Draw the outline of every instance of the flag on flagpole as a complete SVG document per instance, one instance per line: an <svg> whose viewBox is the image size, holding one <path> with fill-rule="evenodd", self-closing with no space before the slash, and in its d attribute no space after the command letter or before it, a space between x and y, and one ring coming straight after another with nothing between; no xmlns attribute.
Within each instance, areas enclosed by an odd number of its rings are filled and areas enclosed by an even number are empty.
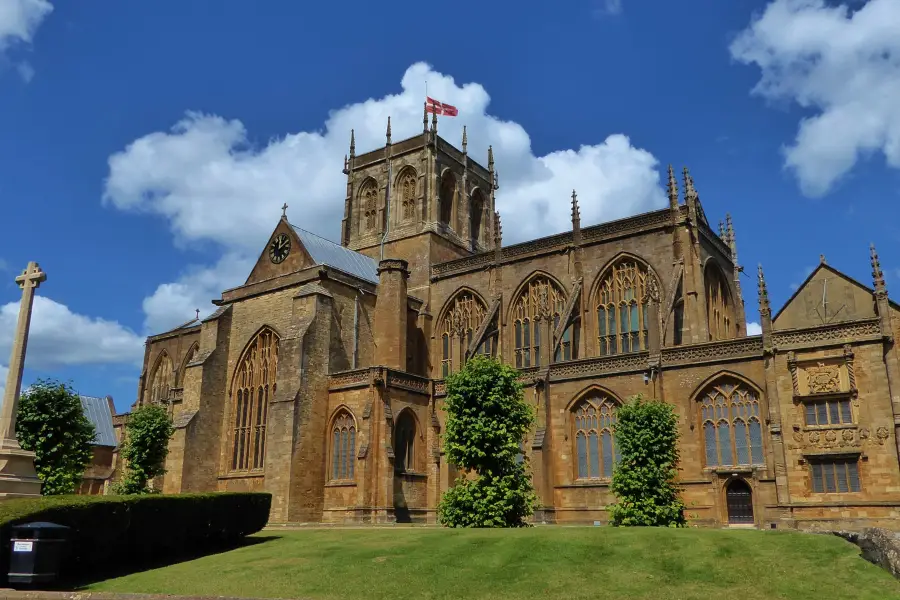
<svg viewBox="0 0 900 600"><path fill-rule="evenodd" d="M426 109L428 113L433 113L440 115L453 117L458 115L458 111L456 107L436 100L426 96Z"/></svg>

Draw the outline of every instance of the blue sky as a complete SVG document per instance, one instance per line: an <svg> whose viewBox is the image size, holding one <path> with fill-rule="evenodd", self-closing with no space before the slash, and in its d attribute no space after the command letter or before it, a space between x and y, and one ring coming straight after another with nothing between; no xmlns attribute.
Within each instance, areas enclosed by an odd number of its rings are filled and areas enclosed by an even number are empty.
<svg viewBox="0 0 900 600"><path fill-rule="evenodd" d="M292 222L335 239L343 206L342 158L353 126L360 150L382 145L386 116L392 116L395 140L420 130L425 81L431 95L460 108L459 117L440 121L440 133L452 141L467 124L470 153L480 157L494 144L501 184L498 197L506 244L566 229L570 189L578 189L584 225L661 207L665 165L691 168L706 213L713 222L733 214L741 260L750 276L762 262L776 309L825 253L830 264L869 284L868 243L876 243L892 290L900 288L900 7L895 0L838 3L821 0L727 1L576 0L528 5L509 2L345 2L149 0L0 0L0 200L6 225L0 240L0 373L4 378L19 294L12 278L31 260L38 260L49 276L37 299L24 383L40 376L70 379L82 394L113 395L120 410L134 402L144 337L213 310L209 300L243 280L287 201ZM743 281L749 321L758 321L755 277Z"/></svg>

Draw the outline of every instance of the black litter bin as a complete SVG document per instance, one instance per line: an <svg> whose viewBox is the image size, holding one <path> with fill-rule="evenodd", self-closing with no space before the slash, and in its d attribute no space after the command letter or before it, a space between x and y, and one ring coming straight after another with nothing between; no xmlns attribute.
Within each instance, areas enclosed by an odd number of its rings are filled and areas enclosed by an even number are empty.
<svg viewBox="0 0 900 600"><path fill-rule="evenodd" d="M10 544L10 555L8 581L10 585L21 584L42 584L52 582L57 579L64 555L67 550L69 527L47 522L35 522L13 526Z"/></svg>

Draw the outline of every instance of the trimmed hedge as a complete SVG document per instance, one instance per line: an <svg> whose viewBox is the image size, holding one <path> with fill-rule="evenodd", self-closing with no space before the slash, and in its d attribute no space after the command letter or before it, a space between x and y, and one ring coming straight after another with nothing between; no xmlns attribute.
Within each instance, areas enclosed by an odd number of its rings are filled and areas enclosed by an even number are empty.
<svg viewBox="0 0 900 600"><path fill-rule="evenodd" d="M31 499L13 499L0 502L0 580L6 581L10 549L10 539L13 525L39 521L50 522L71 527L68 557L62 568L61 577L83 579L92 575L203 553L235 545L245 536L260 531L267 523L272 495L264 493L208 493L203 494L112 496L62 496Z"/></svg>

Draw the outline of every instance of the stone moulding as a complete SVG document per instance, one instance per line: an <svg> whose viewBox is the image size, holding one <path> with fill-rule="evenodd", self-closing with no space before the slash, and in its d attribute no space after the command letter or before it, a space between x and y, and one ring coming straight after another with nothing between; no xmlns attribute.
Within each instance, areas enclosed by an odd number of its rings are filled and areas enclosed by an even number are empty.
<svg viewBox="0 0 900 600"><path fill-rule="evenodd" d="M349 389L353 388L366 387L370 384L370 368L364 368L332 374L329 378L329 390Z"/></svg>
<svg viewBox="0 0 900 600"><path fill-rule="evenodd" d="M582 229L582 244L587 245L601 242L639 231L671 226L671 212L668 208L633 217L601 224ZM570 231L527 242L503 247L501 251L501 264L536 254L565 250L573 244L572 232ZM434 265L431 271L432 281L489 266L494 262L494 251L486 252Z"/></svg>
<svg viewBox="0 0 900 600"><path fill-rule="evenodd" d="M644 352L608 356L557 363L553 364L550 369L550 381L562 381L607 374L613 374L645 371L649 362L649 352Z"/></svg>
<svg viewBox="0 0 900 600"><path fill-rule="evenodd" d="M329 376L329 391L369 387L374 382L383 382L389 387L401 389L429 396L431 380L417 375L377 366L336 373Z"/></svg>
<svg viewBox="0 0 900 600"><path fill-rule="evenodd" d="M823 343L841 345L851 342L868 341L878 341L881 337L880 322L878 318L867 319L803 329L774 331L775 344L779 349L800 348Z"/></svg>
<svg viewBox="0 0 900 600"><path fill-rule="evenodd" d="M386 369L387 373L386 383L388 387L402 389L427 396L430 395L430 379L407 373Z"/></svg>
<svg viewBox="0 0 900 600"><path fill-rule="evenodd" d="M662 363L664 367L669 366L715 362L757 357L762 357L763 347L763 341L761 336L756 336L723 341L709 342L662 349Z"/></svg>

